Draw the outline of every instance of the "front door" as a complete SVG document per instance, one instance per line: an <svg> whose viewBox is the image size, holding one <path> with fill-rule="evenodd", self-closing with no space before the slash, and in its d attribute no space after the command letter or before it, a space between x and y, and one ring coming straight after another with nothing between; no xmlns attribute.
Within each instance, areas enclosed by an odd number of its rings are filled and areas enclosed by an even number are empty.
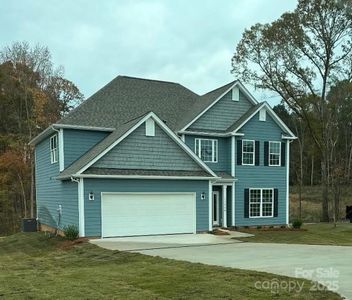
<svg viewBox="0 0 352 300"><path fill-rule="evenodd" d="M219 226L220 223L219 218L220 216L219 211L220 207L219 196L219 192L217 191L213 191L213 225L215 226Z"/></svg>

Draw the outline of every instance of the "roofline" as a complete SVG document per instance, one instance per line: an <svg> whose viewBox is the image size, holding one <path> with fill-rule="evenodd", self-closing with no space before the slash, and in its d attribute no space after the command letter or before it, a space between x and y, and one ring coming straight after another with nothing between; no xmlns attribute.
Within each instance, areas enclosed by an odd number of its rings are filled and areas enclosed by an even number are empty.
<svg viewBox="0 0 352 300"><path fill-rule="evenodd" d="M254 105L258 104L258 102L250 93L239 80L236 80L231 86L214 101L200 113L194 118L186 125L179 131L183 131L185 130L190 126L197 120L207 111L213 106L225 95L236 86L240 86L239 87L242 91L250 100Z"/></svg>
<svg viewBox="0 0 352 300"><path fill-rule="evenodd" d="M178 134L191 135L207 136L222 137L239 136L244 136L244 134L243 133L239 133L227 132L223 133L207 132L187 131L179 131Z"/></svg>
<svg viewBox="0 0 352 300"><path fill-rule="evenodd" d="M263 102L260 106L237 127L233 132L234 134L246 124L254 115L258 113L258 111L264 107L266 107L271 115L281 128L287 131L287 133L291 135L290 137L291 139L295 139L297 137L292 132L287 126L279 117L273 110L267 102Z"/></svg>
<svg viewBox="0 0 352 300"><path fill-rule="evenodd" d="M172 176L144 175L107 175L87 174L73 174L75 175L70 175L61 177L59 176L54 178L56 179L65 180L63 179L78 178L96 178L115 179L161 179L166 180L164 179L175 180L217 180L221 179L221 177L199 176Z"/></svg>
<svg viewBox="0 0 352 300"><path fill-rule="evenodd" d="M31 145L35 145L42 141L45 138L55 131L55 129L70 129L81 130L100 131L111 132L115 130L115 128L102 127L86 126L78 125L60 124L54 123L48 127L34 138L27 144Z"/></svg>
<svg viewBox="0 0 352 300"><path fill-rule="evenodd" d="M81 174L102 157L117 145L128 136L137 128L148 119L152 117L157 123L184 151L189 154L191 158L206 171L214 177L218 176L197 156L196 156L194 152L190 150L190 148L184 144L176 134L163 122L160 119L153 111L147 114L133 126L128 130L119 138L103 151L89 162L76 173Z"/></svg>

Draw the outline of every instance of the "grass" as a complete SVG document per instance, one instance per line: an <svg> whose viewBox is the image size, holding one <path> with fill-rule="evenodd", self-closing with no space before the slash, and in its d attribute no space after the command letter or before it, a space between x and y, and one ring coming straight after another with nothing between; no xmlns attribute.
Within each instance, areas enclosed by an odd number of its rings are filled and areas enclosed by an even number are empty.
<svg viewBox="0 0 352 300"><path fill-rule="evenodd" d="M62 247L64 242L57 238L50 238L41 233L21 233L0 240L0 298L9 299L177 299L326 299L342 299L336 294L329 291L309 291L311 283L305 280L297 279L300 283L304 283L304 289L299 293L280 289L273 295L270 290L257 289L254 285L256 281L273 280L294 280L287 277L278 276L271 274L176 261L124 252L104 250L88 243L78 244L67 249Z"/></svg>
<svg viewBox="0 0 352 300"><path fill-rule="evenodd" d="M321 219L322 190L320 185L316 185L314 186L303 186L302 191L302 220L305 222L319 222ZM299 215L298 187L298 186L290 186L290 220L296 219ZM352 205L352 186L347 184L346 186L342 186L341 191L340 215L343 219L345 216L345 209L346 205ZM329 198L330 199L334 198L333 197L331 190L330 189ZM332 211L330 211L330 215L332 215Z"/></svg>
<svg viewBox="0 0 352 300"><path fill-rule="evenodd" d="M257 230L253 229L247 230L241 230L241 231L253 233L255 236L246 238L242 238L239 240L250 242L273 243L300 244L330 245L352 246L352 223L338 223L336 229L333 224L325 223L315 224L305 225L301 228L305 230L297 231L293 231Z"/></svg>

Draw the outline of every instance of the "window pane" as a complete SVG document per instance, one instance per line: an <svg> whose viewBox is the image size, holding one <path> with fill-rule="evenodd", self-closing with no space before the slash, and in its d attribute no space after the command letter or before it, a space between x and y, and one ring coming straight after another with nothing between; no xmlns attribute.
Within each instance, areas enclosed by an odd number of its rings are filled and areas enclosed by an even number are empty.
<svg viewBox="0 0 352 300"><path fill-rule="evenodd" d="M279 142L270 142L269 145L269 165L276 165L274 166L280 165L280 147L281 143Z"/></svg>
<svg viewBox="0 0 352 300"><path fill-rule="evenodd" d="M253 152L254 150L254 142L252 141L248 141L244 140L243 143L243 152Z"/></svg>
<svg viewBox="0 0 352 300"><path fill-rule="evenodd" d="M262 212L263 216L272 216L272 203L263 203Z"/></svg>
<svg viewBox="0 0 352 300"><path fill-rule="evenodd" d="M272 193L272 189L263 189L263 202L270 202L271 204L273 196Z"/></svg>
<svg viewBox="0 0 352 300"><path fill-rule="evenodd" d="M253 164L254 160L254 154L252 153L243 153L243 164Z"/></svg>
<svg viewBox="0 0 352 300"><path fill-rule="evenodd" d="M260 216L260 203L256 204L250 204L250 216L252 217L256 217Z"/></svg>
<svg viewBox="0 0 352 300"><path fill-rule="evenodd" d="M196 155L206 162L217 162L217 154L218 150L217 149L217 144L218 146L217 140L207 139L196 139L195 146L195 151Z"/></svg>

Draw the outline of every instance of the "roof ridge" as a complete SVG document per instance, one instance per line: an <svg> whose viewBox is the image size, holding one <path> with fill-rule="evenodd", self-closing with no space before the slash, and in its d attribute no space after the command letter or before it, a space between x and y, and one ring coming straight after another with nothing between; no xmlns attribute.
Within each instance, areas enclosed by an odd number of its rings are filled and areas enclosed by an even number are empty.
<svg viewBox="0 0 352 300"><path fill-rule="evenodd" d="M124 75L119 75L116 77L121 77L131 79L141 80L157 82L164 83L168 83L181 85L177 82L169 81L165 80L153 79L137 77Z"/></svg>
<svg viewBox="0 0 352 300"><path fill-rule="evenodd" d="M218 90L228 85L233 84L237 81L239 80L236 80L238 79L234 80L217 88L206 93L200 96L202 97L213 92Z"/></svg>

